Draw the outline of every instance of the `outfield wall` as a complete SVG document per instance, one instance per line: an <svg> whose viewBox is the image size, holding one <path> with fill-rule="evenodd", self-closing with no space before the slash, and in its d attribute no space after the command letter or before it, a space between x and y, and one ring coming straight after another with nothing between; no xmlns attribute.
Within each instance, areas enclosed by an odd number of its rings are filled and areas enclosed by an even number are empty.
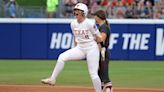
<svg viewBox="0 0 164 92"><path fill-rule="evenodd" d="M57 59L58 55L64 51L72 47L73 47L73 38L70 27L70 23L73 19L0 19L0 59ZM110 44L109 49L111 52L111 59L116 60L164 60L164 20L146 20L142 19L130 20L122 20L118 19L120 20L109 20L111 25L112 32Z"/></svg>

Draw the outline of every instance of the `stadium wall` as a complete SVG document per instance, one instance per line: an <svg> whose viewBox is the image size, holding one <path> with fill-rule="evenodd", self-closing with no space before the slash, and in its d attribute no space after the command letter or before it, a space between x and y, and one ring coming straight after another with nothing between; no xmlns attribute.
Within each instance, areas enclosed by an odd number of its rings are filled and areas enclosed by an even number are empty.
<svg viewBox="0 0 164 92"><path fill-rule="evenodd" d="M70 21L71 23L72 19L0 19L0 59L57 59L58 55L68 49L73 47L73 36L71 32L70 25ZM146 19L135 19L131 20L131 19L122 20L112 19L113 20L109 20L111 27L112 33L110 39L111 39L109 49L107 49L111 51L111 59L116 60L164 60L164 20L160 20L152 19L154 20Z"/></svg>

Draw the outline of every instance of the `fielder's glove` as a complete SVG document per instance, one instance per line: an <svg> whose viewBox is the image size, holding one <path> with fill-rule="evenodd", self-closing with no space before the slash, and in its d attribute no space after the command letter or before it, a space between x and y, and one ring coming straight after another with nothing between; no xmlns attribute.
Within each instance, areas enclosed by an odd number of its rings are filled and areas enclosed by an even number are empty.
<svg viewBox="0 0 164 92"><path fill-rule="evenodd" d="M102 58L101 56L101 61L105 61L105 55L106 49L107 48L103 47L101 49L101 54Z"/></svg>

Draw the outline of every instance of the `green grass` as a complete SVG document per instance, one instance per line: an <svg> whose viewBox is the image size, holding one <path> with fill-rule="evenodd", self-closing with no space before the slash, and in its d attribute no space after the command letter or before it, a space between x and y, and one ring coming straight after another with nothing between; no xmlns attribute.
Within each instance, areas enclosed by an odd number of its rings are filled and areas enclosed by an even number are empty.
<svg viewBox="0 0 164 92"><path fill-rule="evenodd" d="M153 88L163 88L164 86L164 79L163 81L164 75L164 62L159 62L153 61L155 62L112 62L110 66L111 70L111 77L114 83L114 85L121 87L132 87Z"/></svg>
<svg viewBox="0 0 164 92"><path fill-rule="evenodd" d="M110 78L112 79L114 87L133 87L138 88L136 87L143 88L163 88L164 86L164 79L163 81L164 75L164 62L160 61L149 62L145 61L146 62L137 61L133 62L129 61L114 61L110 62ZM45 78L51 75L53 69L55 64L55 61L51 60L0 60L0 84L25 84L36 85L40 85L40 79ZM67 62L64 69L58 77L57 81L57 85L67 85L86 86L92 86L90 78L87 70L87 66L86 62L80 61L82 62Z"/></svg>
<svg viewBox="0 0 164 92"><path fill-rule="evenodd" d="M0 63L0 84L40 84L40 79L45 78L49 76L50 76L55 64L55 61L42 61L36 60L32 61L24 60L1 60ZM87 67L85 62L69 62L65 64L65 66L64 71L62 71L58 78L57 83L57 84L66 85L71 85L69 84L76 85L81 85L85 84L86 85L90 85L90 81L91 82L88 74Z"/></svg>

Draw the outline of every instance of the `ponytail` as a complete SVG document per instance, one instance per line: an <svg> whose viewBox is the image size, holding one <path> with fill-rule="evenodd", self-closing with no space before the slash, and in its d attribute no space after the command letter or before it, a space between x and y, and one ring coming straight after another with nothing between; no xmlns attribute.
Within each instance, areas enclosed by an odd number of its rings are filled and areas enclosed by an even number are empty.
<svg viewBox="0 0 164 92"><path fill-rule="evenodd" d="M109 23L107 19L105 19L105 22L108 26L109 24Z"/></svg>
<svg viewBox="0 0 164 92"><path fill-rule="evenodd" d="M107 19L105 19L105 22L108 27L109 31L110 29L110 25Z"/></svg>

